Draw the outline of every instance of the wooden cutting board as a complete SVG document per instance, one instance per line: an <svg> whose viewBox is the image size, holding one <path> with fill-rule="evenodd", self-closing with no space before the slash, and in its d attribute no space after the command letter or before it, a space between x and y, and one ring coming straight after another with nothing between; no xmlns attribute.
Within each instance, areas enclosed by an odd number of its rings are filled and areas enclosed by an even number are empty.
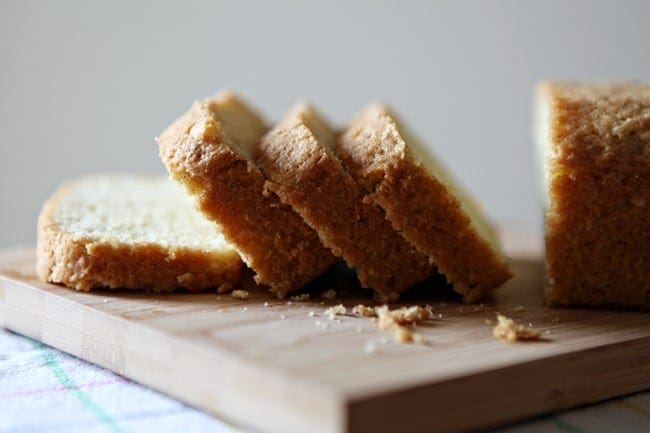
<svg viewBox="0 0 650 433"><path fill-rule="evenodd" d="M0 252L0 325L119 373L235 423L266 432L290 433L471 431L516 421L556 410L650 388L650 313L544 308L542 301L543 270L539 238L508 235L505 240L508 252L514 259L515 278L482 305L463 305L448 295L440 295L440 281L431 281L418 290L407 303L431 303L440 317L416 329L426 337L427 345L401 345L369 319L349 315L330 322L322 313L338 301L321 299L318 294L332 285L350 284L337 274L320 281L308 302L278 301L248 281L243 283L252 295L247 301L211 294L152 295L122 291L81 293L36 280L33 249L17 249ZM495 339L486 320L494 320L496 310L540 330L544 341L510 344ZM340 300L349 308L359 302L372 303L366 293L352 290Z"/></svg>

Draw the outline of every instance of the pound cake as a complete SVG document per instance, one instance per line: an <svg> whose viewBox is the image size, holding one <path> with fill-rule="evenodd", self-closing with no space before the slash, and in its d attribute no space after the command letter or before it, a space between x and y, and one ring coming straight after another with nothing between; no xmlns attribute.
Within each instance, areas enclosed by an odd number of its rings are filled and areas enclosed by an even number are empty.
<svg viewBox="0 0 650 433"><path fill-rule="evenodd" d="M332 265L336 260L332 253L322 244L317 235L290 206L282 203L276 195L265 189L265 177L255 164L251 152L268 129L261 117L238 97L229 92L223 92L215 97L195 102L191 109L162 133L158 139L160 156L172 177L184 185L195 199L200 211L218 226L225 237L239 252L245 262L255 273L255 281L268 287L280 297L299 289Z"/></svg>
<svg viewBox="0 0 650 433"><path fill-rule="evenodd" d="M180 187L165 178L122 175L98 175L64 183L45 204L39 217L37 251L37 273L43 281L63 284L74 289L85 291L96 288L148 289L154 291L170 291L183 288L193 291L215 288L220 292L231 290L238 280L244 264L238 254L203 216L195 209L191 200Z"/></svg>
<svg viewBox="0 0 650 433"><path fill-rule="evenodd" d="M500 251L498 243L490 225L470 198L454 181L432 154L408 133L387 106L381 103L374 103L361 112L344 131L335 145L335 151L348 171L366 190L365 200L381 207L396 230L421 252L427 255L466 302L477 301L490 291L504 284L512 275L505 258Z"/></svg>
<svg viewBox="0 0 650 433"><path fill-rule="evenodd" d="M536 97L536 140L543 165L544 181L547 287L547 301L554 305L575 305L650 308L650 85L629 83L613 84L589 84L546 82L538 87Z"/></svg>
<svg viewBox="0 0 650 433"><path fill-rule="evenodd" d="M427 256L419 252L394 230L381 209L373 204L363 202L364 193L362 188L346 171L332 149L337 136L325 119L311 105L299 104L286 115L282 121L263 138L255 156L257 164L267 178L267 187L279 196L282 201L292 206L319 235L324 244L356 270L361 286L376 289L380 298L396 300L401 292L428 277L435 269Z"/></svg>

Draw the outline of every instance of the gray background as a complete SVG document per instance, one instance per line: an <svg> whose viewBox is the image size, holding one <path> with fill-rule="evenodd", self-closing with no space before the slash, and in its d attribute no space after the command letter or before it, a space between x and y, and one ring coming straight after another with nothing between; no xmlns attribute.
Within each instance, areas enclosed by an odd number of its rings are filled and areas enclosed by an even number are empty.
<svg viewBox="0 0 650 433"><path fill-rule="evenodd" d="M650 78L650 3L641 1L562 1L542 2L506 1L404 2L177 2L41 2L0 0L0 245L35 242L35 221L41 204L61 180L96 171L165 172L158 158L154 137L195 100L227 87L242 93L271 119L276 119L299 97L315 102L334 121L342 123L368 102L380 98L392 104L500 223L536 230L541 222L529 122L531 88L542 78L590 80Z"/></svg>

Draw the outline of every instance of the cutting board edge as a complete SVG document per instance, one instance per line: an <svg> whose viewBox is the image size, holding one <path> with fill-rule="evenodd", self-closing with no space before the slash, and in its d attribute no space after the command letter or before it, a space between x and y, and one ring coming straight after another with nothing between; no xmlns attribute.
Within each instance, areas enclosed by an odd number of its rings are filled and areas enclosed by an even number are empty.
<svg viewBox="0 0 650 433"><path fill-rule="evenodd" d="M174 335L150 329L146 326L78 304L59 295L38 288L0 272L0 327L25 336L97 365L232 422L274 433L313 431L317 433L341 433L346 421L345 412L347 404L343 393L338 393L318 384L286 379L281 371L269 372L226 350L219 349L220 355L225 355L225 359L199 346L194 346ZM156 379L150 376L156 363L156 359L134 358L140 355L134 350L122 351L118 354L108 354L95 349L100 346L105 347L111 346L111 339L81 331L81 327L73 328L77 324L79 314L84 315L84 310L92 310L92 314L117 328L127 323L132 327L138 327L152 338L146 343L155 346L173 344L177 353L183 349L187 350L186 355L195 357L192 365L214 361L228 362L226 368L236 370L229 374L223 366L218 376L226 379L228 389L238 390L239 397L231 393L225 398L204 387L205 380L196 383L199 388L180 392L173 380L185 381L193 373L184 369L182 364L162 366L176 373L174 377ZM71 319L68 323L55 322L45 313L38 313L23 305L30 305L43 312L54 305L60 306L62 302L72 304L78 309L67 316ZM306 413L291 409L292 404L281 404L273 394L278 394L278 389L282 390L280 397L291 397L299 405L316 408ZM259 398L257 404L251 395L260 395L261 390L270 394L269 398ZM319 426L314 425L314 417L324 419ZM21 306L11 302L12 297L21 300ZM146 365L134 368L128 366L138 362ZM205 371L218 372L206 366ZM245 383L248 388L242 388L242 379ZM250 417L251 412L261 416ZM289 409L291 416L286 416Z"/></svg>
<svg viewBox="0 0 650 433"><path fill-rule="evenodd" d="M642 338L587 348L576 352L564 353L511 366L487 370L470 375L431 383L390 393L349 400L347 433L361 433L367 431L387 433L402 429L415 433L429 432L434 424L437 432L457 432L500 427L513 422L522 421L558 411L650 389L650 369L642 367L650 364L650 335ZM467 392L474 401L484 401L483 414L469 416L462 409L458 413L458 403L465 395L453 396L459 389ZM520 392L526 385L526 377L532 375L546 376L542 387L538 387L524 394ZM494 399L494 383L503 384L497 395L515 394L521 396L517 399L518 409L514 410L509 399ZM552 374L559 369L575 372L570 382L557 382ZM594 371L590 355L597 354L607 369ZM394 411L396 406L400 408L401 418L397 420L393 417L382 418L379 414L384 414ZM445 421L433 420L425 414L431 414L430 408L435 408L435 414L445 413ZM633 354L636 362L630 367L630 357L626 357L622 350ZM617 387L615 392L608 386L616 379ZM510 377L510 381L501 380L506 374ZM517 381L513 383L512 376L518 375ZM595 382L597 387L589 386Z"/></svg>
<svg viewBox="0 0 650 433"><path fill-rule="evenodd" d="M400 421L402 417L393 419L402 428L411 428L415 431L428 431L433 427L428 416L436 403L441 407L451 399L440 397L440 388L449 384L470 383L459 388L471 388L471 381L488 378L493 385L503 371L512 370L512 366L487 370L460 378L433 381L404 391L387 390L383 393L376 393L359 400L327 388L318 382L300 383L290 376L270 374L254 362L250 366L256 374L248 378L248 392L243 392L233 401L205 390L179 392L151 378L143 378L143 372L119 368L119 361L135 355L127 351L109 359L101 350L114 335L110 335L101 341L91 332L75 331L84 320L84 310L95 318L94 329L107 324L136 326L147 334L154 336L148 344L157 345L171 341L178 348L193 352L196 359L201 354L203 359L197 362L205 370L211 369L209 364L220 357L212 350L186 341L175 335L124 318L118 317L24 281L13 275L4 276L0 270L0 325L53 346L171 395L228 420L274 433L307 431L329 433L366 431L376 423L375 431L394 431L395 425L388 422L378 423L377 413L395 412L394 406L398 405L406 418L409 409L425 404L425 408L408 425ZM494 426L553 411L650 388L650 374L642 371L635 382L609 394L605 390L586 398L567 398L542 410L538 408L514 417L511 411L501 419L472 420L467 429ZM541 370L550 361L559 361L594 350L617 357L622 364L625 360L617 348L630 344L636 355L643 353L650 365L650 334L630 341L604 344L568 354L563 353L520 364L516 368L531 369L530 364L538 363ZM267 408L278 388L285 390L285 394L299 393L298 399L282 396L275 411ZM64 310L69 322L55 324L45 313L54 309ZM236 368L245 370L246 358L219 347L218 353L230 355L229 363L243 362ZM261 386L270 392L258 403L249 401L251 396ZM189 372L181 367L174 380L187 380ZM301 413L301 403L314 412ZM131 348L139 342L127 341L124 347ZM43 324L44 318L50 322L47 333ZM44 308L43 298L52 299ZM493 413L507 413L497 408ZM170 363L169 367L178 368L178 364ZM458 431L459 424L454 424L454 431ZM261 408L257 413L251 406ZM31 312L22 306L31 306ZM242 385L230 382L229 386ZM120 330L112 330L119 336ZM251 411L259 415L251 417ZM640 353L637 345L643 346ZM147 359L152 364L156 359ZM0 250L0 258L5 255Z"/></svg>

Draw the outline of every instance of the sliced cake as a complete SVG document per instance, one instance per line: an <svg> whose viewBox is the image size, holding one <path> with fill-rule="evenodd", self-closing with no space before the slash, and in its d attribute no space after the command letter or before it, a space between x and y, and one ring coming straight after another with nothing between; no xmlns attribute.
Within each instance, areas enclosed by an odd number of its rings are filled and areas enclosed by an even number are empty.
<svg viewBox="0 0 650 433"><path fill-rule="evenodd" d="M165 178L124 175L98 175L64 183L44 205L38 221L37 272L42 280L85 291L96 288L148 289L154 291L170 291L183 288L193 291L215 289L221 292L230 290L238 281L243 264L236 250L229 245L215 227L200 214L182 188Z"/></svg>
<svg viewBox="0 0 650 433"><path fill-rule="evenodd" d="M337 260L321 242L316 234L290 206L282 203L277 196L264 188L265 178L253 161L252 151L267 130L265 123L259 115L238 97L225 91L215 97L195 102L191 109L172 124L158 139L160 156L172 177L184 185L195 199L201 212L218 226L225 237L239 252L245 262L256 274L255 279L257 283L266 285L280 297L299 289L333 264Z"/></svg>
<svg viewBox="0 0 650 433"><path fill-rule="evenodd" d="M325 119L308 104L299 104L285 116L283 120L264 137L255 155L256 162L267 178L267 187L278 195L282 201L292 206L319 235L324 244L356 270L362 286L374 288L385 299L394 300L407 288L427 278L434 270L427 256L419 252L392 228L381 209L373 204L364 202L364 190L347 172L333 152L336 135Z"/></svg>
<svg viewBox="0 0 650 433"><path fill-rule="evenodd" d="M512 276L505 258L500 251L496 237L487 221L478 208L435 158L430 151L410 135L385 104L375 103L363 110L348 126L334 146L336 153L354 179L364 187L366 194L365 200L381 207L396 230L421 252L429 257L438 269L464 298L468 302L479 300L488 292L502 285Z"/></svg>
<svg viewBox="0 0 650 433"><path fill-rule="evenodd" d="M650 85L632 83L610 84L588 84L547 82L538 86L536 104L536 135L544 179L547 285L547 298L550 304L650 308Z"/></svg>

